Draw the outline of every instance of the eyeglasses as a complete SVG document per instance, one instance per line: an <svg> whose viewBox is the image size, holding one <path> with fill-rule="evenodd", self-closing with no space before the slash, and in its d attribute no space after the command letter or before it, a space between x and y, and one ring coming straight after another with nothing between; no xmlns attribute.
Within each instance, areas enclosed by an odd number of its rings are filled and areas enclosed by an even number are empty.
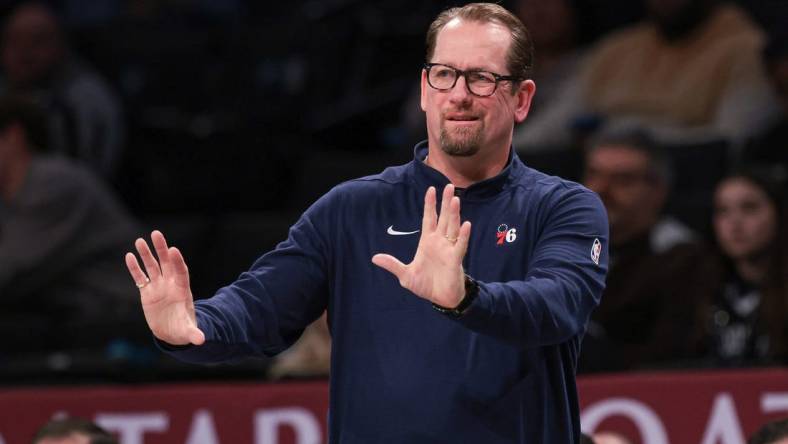
<svg viewBox="0 0 788 444"><path fill-rule="evenodd" d="M464 71L447 65L434 63L425 63L424 68L427 72L427 82L431 87L440 91L447 91L452 89L460 76L464 76L467 89L471 94L482 97L487 97L493 95L497 88L499 82L504 81L519 81L523 78L516 76L506 76L482 70L470 70Z"/></svg>

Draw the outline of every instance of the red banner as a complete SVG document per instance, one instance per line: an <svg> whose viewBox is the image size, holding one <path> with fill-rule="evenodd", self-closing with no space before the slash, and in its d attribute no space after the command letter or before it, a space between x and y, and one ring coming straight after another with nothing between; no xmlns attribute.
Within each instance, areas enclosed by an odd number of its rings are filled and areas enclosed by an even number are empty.
<svg viewBox="0 0 788 444"><path fill-rule="evenodd" d="M173 444L312 443L317 444L325 441L326 417L328 406L328 385L322 382L291 384L186 385L24 389L0 391L0 444L29 443L34 430L54 416L65 414L91 419L118 435L120 444Z"/></svg>
<svg viewBox="0 0 788 444"><path fill-rule="evenodd" d="M745 444L747 437L767 421L788 416L788 369L770 369L766 370L703 372L691 373L638 373L580 378L579 385L581 404L581 422L585 431L604 430L620 431L635 443L652 444L684 443L715 444Z"/></svg>
<svg viewBox="0 0 788 444"><path fill-rule="evenodd" d="M67 414L92 419L118 435L121 444L230 444L243 443L266 444L316 444L325 442L328 389L325 382L306 383L140 386L0 389L0 444L28 443L35 430L54 416ZM747 436L766 421L788 416L788 369L686 373L642 373L579 378L583 426L585 431L604 430L620 430L636 443L651 444L686 443L715 444L745 444Z"/></svg>

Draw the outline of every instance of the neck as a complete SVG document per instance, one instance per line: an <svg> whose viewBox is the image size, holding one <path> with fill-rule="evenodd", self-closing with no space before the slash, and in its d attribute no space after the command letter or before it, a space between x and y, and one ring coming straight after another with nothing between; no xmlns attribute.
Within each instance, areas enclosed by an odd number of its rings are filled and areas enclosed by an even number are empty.
<svg viewBox="0 0 788 444"><path fill-rule="evenodd" d="M741 278L748 282L755 283L761 283L766 274L768 266L768 258L764 256L759 258L743 259L733 262L737 272Z"/></svg>
<svg viewBox="0 0 788 444"><path fill-rule="evenodd" d="M509 150L497 150L491 155L484 156L481 152L469 157L453 156L447 155L441 150L430 145L425 163L429 166L437 170L447 177L454 186L460 188L466 188L473 184L498 175L506 166L508 160Z"/></svg>
<svg viewBox="0 0 788 444"><path fill-rule="evenodd" d="M23 184L28 173L31 161L31 157L29 153L21 153L13 162L9 163L0 176L0 198L6 201L11 201L16 195Z"/></svg>

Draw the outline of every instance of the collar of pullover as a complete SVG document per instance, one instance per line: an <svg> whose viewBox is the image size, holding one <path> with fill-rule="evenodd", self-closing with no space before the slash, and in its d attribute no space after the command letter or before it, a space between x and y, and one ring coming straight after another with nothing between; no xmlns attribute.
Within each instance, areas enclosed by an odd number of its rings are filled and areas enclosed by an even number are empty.
<svg viewBox="0 0 788 444"><path fill-rule="evenodd" d="M473 184L466 188L457 188L455 194L466 200L479 200L492 197L500 193L523 172L524 167L510 146L509 158L505 167L498 175ZM429 186L435 186L439 198L444 187L450 182L447 177L424 162L428 152L428 146L427 141L423 141L414 146L414 159L411 164L415 179L424 193Z"/></svg>

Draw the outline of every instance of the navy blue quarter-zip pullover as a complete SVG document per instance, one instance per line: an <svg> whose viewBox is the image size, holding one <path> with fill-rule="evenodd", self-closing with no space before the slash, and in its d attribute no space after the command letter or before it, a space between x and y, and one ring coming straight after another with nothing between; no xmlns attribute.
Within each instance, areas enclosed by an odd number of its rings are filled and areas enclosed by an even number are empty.
<svg viewBox="0 0 788 444"><path fill-rule="evenodd" d="M575 380L576 361L590 313L599 302L607 268L608 225L599 197L580 185L527 168L511 150L509 163L499 175L460 190L462 220L472 221L472 231L464 265L465 272L479 282L479 295L462 317L454 318L434 310L431 304L401 287L394 276L372 264L372 255L386 252L407 263L413 258L419 241L425 191L432 185L440 192L449 180L423 162L428 148L423 142L415 148L415 159L408 164L338 185L308 209L290 231L287 239L255 262L251 269L211 298L195 302L198 325L207 338L203 346L168 350L178 358L194 362L217 362L258 354L273 355L285 349L327 308L333 344L330 389L329 439L331 443L564 444L579 442L579 411Z"/></svg>

